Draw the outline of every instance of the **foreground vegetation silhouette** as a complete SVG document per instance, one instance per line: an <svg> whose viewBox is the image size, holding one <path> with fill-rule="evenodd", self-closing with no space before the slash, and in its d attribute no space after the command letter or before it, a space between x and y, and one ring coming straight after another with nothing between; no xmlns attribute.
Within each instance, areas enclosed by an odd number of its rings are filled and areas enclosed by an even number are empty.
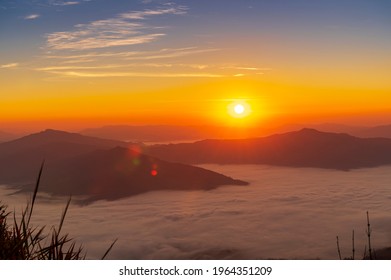
<svg viewBox="0 0 391 280"><path fill-rule="evenodd" d="M384 248L379 250L374 250L372 246L372 229L370 224L369 213L368 211L366 212L367 224L366 234L367 238L367 244L365 245L364 252L362 258L364 260L390 260L391 258L391 247ZM354 260L356 259L355 236L355 232L353 229L352 234L352 255L348 257L343 257L341 253L340 245L339 240L339 236L336 236L336 242L338 254L340 260L344 259L345 260Z"/></svg>
<svg viewBox="0 0 391 280"><path fill-rule="evenodd" d="M19 222L14 211L13 216L13 226L10 226L7 219L10 215L5 205L0 202L0 259L7 260L81 260L86 258L82 245L77 245L73 238L70 238L68 234L62 234L61 230L71 201L70 197L62 214L58 228L52 227L49 234L44 234L45 227L35 227L31 226L31 219L38 191L43 169L45 163L42 163L35 186L31 201L22 212ZM117 240L115 240L103 255L102 260L106 257L114 245Z"/></svg>

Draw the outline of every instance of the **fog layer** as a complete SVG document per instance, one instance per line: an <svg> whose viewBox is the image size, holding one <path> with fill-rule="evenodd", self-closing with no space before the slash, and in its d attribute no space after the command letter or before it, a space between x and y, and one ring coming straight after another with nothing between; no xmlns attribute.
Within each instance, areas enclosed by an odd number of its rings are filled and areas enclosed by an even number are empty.
<svg viewBox="0 0 391 280"><path fill-rule="evenodd" d="M370 212L373 235L373 247L380 248L391 245L391 167L383 167L370 169L361 169L347 172L341 171L305 168L287 168L251 165L213 165L209 164L202 167L250 182L249 186L226 186L210 191L168 191L152 192L116 201L99 201L84 207L72 205L67 216L64 229L87 249L87 257L93 259L100 258L113 240L118 237L118 241L108 258L117 259L315 259L338 259L336 247L336 235L339 235L342 255L348 258L351 254L351 231L355 229L356 241L356 256L361 257L365 246L366 210ZM58 224L66 198L51 198L41 194L37 202L33 220L34 225L45 225L49 226ZM12 194L11 190L1 187L0 192L0 200L9 205L9 209L20 213L29 197L19 194Z"/></svg>

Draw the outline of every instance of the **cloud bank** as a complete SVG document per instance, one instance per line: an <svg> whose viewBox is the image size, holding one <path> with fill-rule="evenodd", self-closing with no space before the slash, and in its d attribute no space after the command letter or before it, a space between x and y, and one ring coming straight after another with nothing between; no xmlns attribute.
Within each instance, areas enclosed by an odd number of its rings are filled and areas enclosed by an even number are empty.
<svg viewBox="0 0 391 280"><path fill-rule="evenodd" d="M181 6L162 9L149 10L124 13L112 18L94 21L86 24L77 24L72 31L55 32L47 35L47 46L48 50L79 50L98 49L112 47L134 45L150 43L167 34L154 31L160 28L147 25L143 21L148 17L169 14L177 15L186 13L186 8Z"/></svg>
<svg viewBox="0 0 391 280"><path fill-rule="evenodd" d="M351 231L355 230L357 250L356 255L361 257L366 243L366 210L370 212L374 238L373 246L376 250L388 245L391 239L390 196L390 167L354 170L349 172L304 168L290 168L244 165L221 166L215 165L203 165L203 167L251 182L250 186L243 187L229 186L210 191L175 192L153 192L116 201L108 202L101 201L85 207L71 206L63 229L88 249L87 256L93 259L99 259L113 240L118 237L118 241L108 258L117 259L278 259L338 259L335 242L335 236L339 235L342 254L348 257L351 251ZM67 198L52 198L40 195L33 217L33 225L57 225ZM11 211L14 206L19 214L28 198L20 195L6 196L10 192L0 188L0 199L8 204Z"/></svg>

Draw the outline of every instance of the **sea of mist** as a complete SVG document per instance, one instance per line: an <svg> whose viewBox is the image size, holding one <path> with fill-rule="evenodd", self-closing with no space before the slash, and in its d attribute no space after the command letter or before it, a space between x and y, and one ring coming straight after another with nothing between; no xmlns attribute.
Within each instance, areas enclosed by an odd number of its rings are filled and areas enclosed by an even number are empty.
<svg viewBox="0 0 391 280"><path fill-rule="evenodd" d="M339 236L342 255L346 257L351 256L351 232L355 229L356 257L361 259L366 243L366 210L370 213L373 247L379 249L391 245L391 167L385 167L347 171L342 171L308 168L289 168L254 165L221 165L210 164L201 166L235 178L250 181L250 186L226 186L210 191L166 191L152 192L115 201L99 201L86 206L71 205L63 229L85 247L88 259L99 259L114 239L119 238L108 258L115 259L332 259L338 258L335 236ZM58 223L67 199L66 197L53 198L41 193L38 198L32 221L35 226L44 225L48 228ZM8 210L20 214L29 198L27 194L17 194L3 186L0 190L0 200L9 206Z"/></svg>

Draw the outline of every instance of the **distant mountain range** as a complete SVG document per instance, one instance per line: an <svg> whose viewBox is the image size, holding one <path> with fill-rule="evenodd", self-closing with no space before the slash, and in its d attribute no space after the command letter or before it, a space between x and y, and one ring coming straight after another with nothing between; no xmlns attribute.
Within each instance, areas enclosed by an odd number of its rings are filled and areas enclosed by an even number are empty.
<svg viewBox="0 0 391 280"><path fill-rule="evenodd" d="M233 140L205 140L193 143L161 145L155 145L148 148L147 153L154 156L170 161L191 164L213 163L224 164L261 164L296 167L314 167L346 170L365 167L372 167L391 164L391 139L383 138L358 138L347 134L322 132L312 129L302 129L302 130L260 138Z"/></svg>
<svg viewBox="0 0 391 280"><path fill-rule="evenodd" d="M201 139L205 138L205 131L204 133L196 127L167 126L162 125L150 126L138 126L116 125L108 126L96 128L90 128L80 131L80 134L91 136L104 138L111 139L119 139L125 141L155 142L173 141L182 140L188 140Z"/></svg>
<svg viewBox="0 0 391 280"><path fill-rule="evenodd" d="M251 128L210 126L174 126L166 125L144 126L139 126L117 125L94 128L90 128L80 131L80 134L88 136L110 139L115 139L120 141L147 142L168 142L195 141L205 139L239 139L269 136L273 134L299 130L305 128L312 128L323 132L346 133L353 136L364 138L369 138L380 137L391 138L391 125L376 126L372 127L356 126L352 126L340 124L326 123L314 125L295 124L274 128L268 127Z"/></svg>
<svg viewBox="0 0 391 280"><path fill-rule="evenodd" d="M21 187L29 190L33 185L38 173L38 169L41 163L45 158L45 167L42 179L41 189L54 194L68 195L72 194L89 196L88 200L105 199L115 199L126 196L134 195L153 190L180 189L186 190L193 189L209 189L224 185L246 185L247 183L204 169L183 164L170 163L141 153L143 146L118 141L95 138L72 133L52 130L47 130L42 132L26 136L19 139L0 144L0 184L7 184Z"/></svg>
<svg viewBox="0 0 391 280"><path fill-rule="evenodd" d="M215 163L220 164L261 164L294 167L309 167L347 170L356 168L373 167L391 164L391 138L361 138L341 133L322 132L312 129L302 129L302 130L258 138L221 140L205 140L192 143L147 146L145 145L85 136L79 134L53 130L48 130L0 144L0 183L18 186L24 189L30 189L34 183L41 162L45 159L45 167L42 179L41 189L51 193L64 195L71 194L88 196L88 200L107 199L114 199L155 190L191 190L200 189L207 190L223 185L246 185L247 183L221 174L187 164Z"/></svg>
<svg viewBox="0 0 391 280"><path fill-rule="evenodd" d="M150 142L167 142L194 141L204 139L216 138L220 139L229 138L245 138L251 135L258 135L261 130L254 128L253 129L237 127L203 126L180 126L166 125L144 126L112 125L114 126L107 126L96 128L90 128L80 131L80 134L84 135L109 139L115 139L123 141Z"/></svg>
<svg viewBox="0 0 391 280"><path fill-rule="evenodd" d="M0 131L0 143L3 142L9 141L16 138L18 137L14 135L3 131Z"/></svg>
<svg viewBox="0 0 391 280"><path fill-rule="evenodd" d="M384 126L379 126L362 128L352 131L352 135L365 138L382 137L387 138L391 138L391 125L382 125Z"/></svg>
<svg viewBox="0 0 391 280"><path fill-rule="evenodd" d="M325 132L344 133L354 136L362 138L375 138L380 137L387 138L391 138L391 125L385 125L368 127L364 126L352 126L340 124L328 123L323 124L309 125L304 125L296 124L284 126L275 130L282 132L287 132L295 130L299 130L305 128L312 128L321 131Z"/></svg>

